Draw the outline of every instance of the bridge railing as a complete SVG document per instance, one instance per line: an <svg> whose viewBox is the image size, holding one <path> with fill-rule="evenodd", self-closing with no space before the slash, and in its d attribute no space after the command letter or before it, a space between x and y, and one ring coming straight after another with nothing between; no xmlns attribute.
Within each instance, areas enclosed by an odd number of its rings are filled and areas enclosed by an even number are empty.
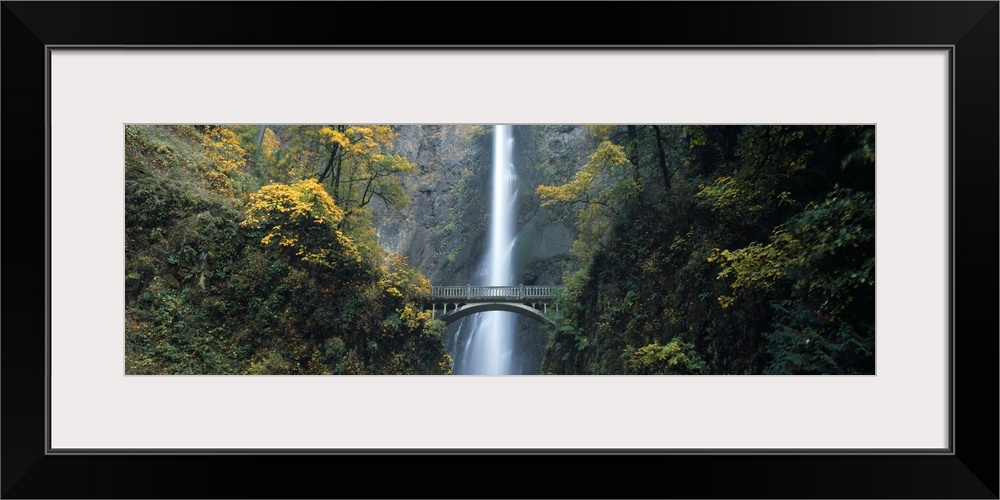
<svg viewBox="0 0 1000 500"><path fill-rule="evenodd" d="M479 286L468 285L464 286L432 286L429 298L433 300L523 300L551 300L556 292L563 289L563 287L546 285L536 286L513 285L507 286Z"/></svg>

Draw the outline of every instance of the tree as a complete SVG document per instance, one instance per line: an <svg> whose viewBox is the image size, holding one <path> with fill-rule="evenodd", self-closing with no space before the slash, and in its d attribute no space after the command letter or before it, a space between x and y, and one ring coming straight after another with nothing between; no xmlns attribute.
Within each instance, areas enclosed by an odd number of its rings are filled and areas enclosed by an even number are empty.
<svg viewBox="0 0 1000 500"><path fill-rule="evenodd" d="M612 224L622 218L622 206L637 195L641 189L633 174L633 165L627 158L623 147L607 140L602 142L588 160L569 182L559 186L538 186L536 191L543 200L542 206L579 206L577 213L578 218L579 234L573 245L573 253L585 261L590 259L598 249Z"/></svg>
<svg viewBox="0 0 1000 500"><path fill-rule="evenodd" d="M638 349L627 348L623 356L625 360L624 365L626 374L652 375L704 373L707 367L706 363L695 353L693 345L685 342L678 338L674 338L669 343L661 346L658 341Z"/></svg>
<svg viewBox="0 0 1000 500"><path fill-rule="evenodd" d="M580 235L601 237L581 253L581 269L566 276L569 304L563 303L544 365L546 370L567 373L820 373L874 373L874 126L712 126L664 127L654 125L594 127L594 133L605 136L603 162L595 155L567 184L538 188L544 201L555 206L580 206L580 223L599 221ZM644 189L612 197L613 190L630 185L635 171ZM664 191L648 188L662 184Z"/></svg>
<svg viewBox="0 0 1000 500"><path fill-rule="evenodd" d="M818 373L833 374L874 372L874 350L875 208L873 195L837 187L821 202L808 204L801 212L775 228L768 244L755 243L734 251L717 249L709 259L720 265L719 279L730 282L732 294L717 298L723 308L730 307L747 295L755 301L768 301L774 309L770 332L765 333L771 360L765 371L769 373Z"/></svg>
<svg viewBox="0 0 1000 500"><path fill-rule="evenodd" d="M290 185L277 183L264 186L256 193L250 195L245 219L240 226L255 229L264 235L259 240L262 245L275 245L286 248L302 261L332 266L337 262L353 262L360 265L363 259L358 247L352 239L336 228L345 217L345 213L315 179L306 179Z"/></svg>
<svg viewBox="0 0 1000 500"><path fill-rule="evenodd" d="M232 179L246 166L246 151L241 145L240 139L232 129L220 126L211 126L206 128L201 140L204 155L210 160L211 164L205 175L210 184L215 190L227 194L233 194L233 187Z"/></svg>
<svg viewBox="0 0 1000 500"><path fill-rule="evenodd" d="M327 189L335 201L345 212L345 221L367 207L376 198L383 201L387 208L394 209L405 207L408 201L398 175L415 171L415 166L404 157L394 152L393 142L395 134L391 127L383 125L327 125L323 126L295 126L288 129L289 139L286 146L280 150L277 170L282 171L291 179L313 177L319 182L328 184Z"/></svg>
<svg viewBox="0 0 1000 500"><path fill-rule="evenodd" d="M672 187L671 179L672 175L671 170L676 172L676 168L670 168L676 159L676 151L668 151L669 147L679 142L674 135L681 131L681 127L673 126L647 125L636 125L614 126L590 126L591 133L603 139L621 145L632 167L633 180L638 184L642 184L656 172L660 176L664 191L669 191ZM658 167L656 171L652 170L654 164Z"/></svg>

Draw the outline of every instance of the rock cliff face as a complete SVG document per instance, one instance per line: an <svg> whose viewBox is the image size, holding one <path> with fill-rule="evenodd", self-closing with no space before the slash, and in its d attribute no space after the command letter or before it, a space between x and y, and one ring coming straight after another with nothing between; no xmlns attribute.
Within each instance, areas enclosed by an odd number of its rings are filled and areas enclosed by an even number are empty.
<svg viewBox="0 0 1000 500"><path fill-rule="evenodd" d="M561 184L571 179L593 149L593 142L585 127L576 125L518 127L515 131L515 160L521 179L520 203L521 207L518 223L521 232L517 251L518 267L521 273L521 283L528 285L539 284L561 284L570 259L569 251L576 234L575 219L570 213L568 217L560 216L541 206L541 201L535 192L536 186Z"/></svg>
<svg viewBox="0 0 1000 500"><path fill-rule="evenodd" d="M467 125L406 125L397 130L396 150L417 166L417 172L402 180L410 199L410 205L398 213L385 213L383 207L375 206L377 235L384 247L407 257L409 262L437 285L459 285L476 282L474 273L485 248L489 214L492 127ZM592 149L592 141L584 126L567 125L559 126L515 126L514 163L520 180L518 221L519 233L514 266L518 274L517 284L561 284L563 274L571 262L569 251L576 233L572 217L560 218L541 205L535 189L540 184L560 184L570 179ZM519 317L516 345L520 373L537 373L548 337L545 326ZM457 325L452 325L453 337Z"/></svg>
<svg viewBox="0 0 1000 500"><path fill-rule="evenodd" d="M406 256L410 264L418 269L434 282L443 284L457 282L444 271L453 270L446 258L454 249L471 245L456 231L447 231L449 224L454 225L455 189L464 173L469 176L476 158L468 143L474 127L467 125L448 126L426 125L405 125L397 130L396 151L417 166L417 172L403 179L403 186L409 196L410 204L400 212L388 214L376 207L377 236L386 249Z"/></svg>

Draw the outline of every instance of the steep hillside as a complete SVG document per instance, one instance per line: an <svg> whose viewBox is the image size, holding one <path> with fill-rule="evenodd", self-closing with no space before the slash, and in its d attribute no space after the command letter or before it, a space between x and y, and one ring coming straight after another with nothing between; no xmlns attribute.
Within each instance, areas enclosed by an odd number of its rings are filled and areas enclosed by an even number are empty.
<svg viewBox="0 0 1000 500"><path fill-rule="evenodd" d="M342 166L354 170L343 179L354 179L375 168L406 168L405 160L390 155L384 143L392 131L370 128L336 130L320 127L281 131L280 135L262 127L170 126L128 126L125 131L126 283L126 372L132 374L401 374L450 373L451 363L442 341L443 324L420 310L420 296L428 291L429 281L400 258L384 251L374 239L365 194L344 182L334 195L311 175L315 165L296 141L330 139L326 144L371 144L371 152L356 146ZM378 164L369 164L363 154L380 159ZM386 167L385 157L397 163ZM382 192L391 193L391 183Z"/></svg>

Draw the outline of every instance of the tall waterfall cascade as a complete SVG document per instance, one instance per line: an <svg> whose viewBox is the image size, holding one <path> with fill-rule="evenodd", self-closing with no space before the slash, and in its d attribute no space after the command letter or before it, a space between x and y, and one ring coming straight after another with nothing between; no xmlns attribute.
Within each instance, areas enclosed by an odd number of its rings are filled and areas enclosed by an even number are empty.
<svg viewBox="0 0 1000 500"><path fill-rule="evenodd" d="M518 178L513 163L513 146L512 125L496 125L493 132L492 179L491 204L488 247L479 264L476 275L480 285L498 286L514 284L515 275L512 263L517 236L516 226L518 187ZM502 375L512 373L514 368L513 347L515 313L494 311L476 314L461 326L457 336L465 342L457 347L455 372L461 374ZM463 336L461 329L469 328L469 333Z"/></svg>

